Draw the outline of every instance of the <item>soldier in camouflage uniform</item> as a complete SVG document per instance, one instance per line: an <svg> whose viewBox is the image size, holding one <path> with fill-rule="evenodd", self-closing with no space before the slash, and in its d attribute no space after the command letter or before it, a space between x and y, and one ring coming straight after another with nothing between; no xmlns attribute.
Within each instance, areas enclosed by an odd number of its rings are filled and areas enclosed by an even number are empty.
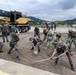
<svg viewBox="0 0 76 75"><path fill-rule="evenodd" d="M51 32L49 31L47 35L47 47L49 47L51 42L52 41L54 36L53 32Z"/></svg>
<svg viewBox="0 0 76 75"><path fill-rule="evenodd" d="M34 32L34 37L37 36L40 38L40 32L38 27L35 27Z"/></svg>
<svg viewBox="0 0 76 75"><path fill-rule="evenodd" d="M52 39L53 41L54 36L53 32L51 32L49 31L47 35L47 50L49 50L48 54L49 56L54 47L52 44Z"/></svg>
<svg viewBox="0 0 76 75"><path fill-rule="evenodd" d="M75 50L76 48L76 32L75 32L71 30L67 31L69 32L68 35L69 43L69 47L71 50L72 42L75 46Z"/></svg>
<svg viewBox="0 0 76 75"><path fill-rule="evenodd" d="M56 30L56 23L54 23L54 30Z"/></svg>
<svg viewBox="0 0 76 75"><path fill-rule="evenodd" d="M3 21L2 23L2 27L1 28L2 34L3 42L5 42L5 37L7 41L8 42L9 42L8 39L7 34L8 30L5 24L4 23Z"/></svg>
<svg viewBox="0 0 76 75"><path fill-rule="evenodd" d="M54 34L52 34L52 38L53 38L50 42L49 44L50 48L49 54L47 55L51 55L52 52L56 47L58 43L59 42L61 37L61 33L57 33L56 35Z"/></svg>
<svg viewBox="0 0 76 75"><path fill-rule="evenodd" d="M38 36L34 36L36 37L30 37L29 39L33 44L31 50L35 50L36 46L38 50L39 53L40 51L40 45L42 41L41 40Z"/></svg>
<svg viewBox="0 0 76 75"><path fill-rule="evenodd" d="M45 27L47 26L44 26L43 33L44 35L43 42L47 39L47 35L49 30Z"/></svg>
<svg viewBox="0 0 76 75"><path fill-rule="evenodd" d="M57 33L56 36L55 35L52 41L52 44L54 45L55 49L58 42L59 42L61 37L61 33Z"/></svg>
<svg viewBox="0 0 76 75"><path fill-rule="evenodd" d="M64 43L61 41L59 41L55 49L54 50L53 55L52 53L51 60L53 58L56 53L57 55L57 57L55 61L55 65L57 65L59 58L60 58L65 55L68 57L69 63L72 70L75 71L71 58L70 54L68 49L70 49L68 47L69 45L65 43Z"/></svg>
<svg viewBox="0 0 76 75"><path fill-rule="evenodd" d="M45 25L49 32L50 28L50 27L46 22Z"/></svg>
<svg viewBox="0 0 76 75"><path fill-rule="evenodd" d="M8 53L8 54L12 54L11 53L14 47L17 52L18 52L18 45L17 44L19 40L19 35L18 37L19 31L17 35L16 30L18 30L14 27L12 27L11 37L10 46L11 47ZM19 58L18 54L16 58L18 58L19 60Z"/></svg>
<svg viewBox="0 0 76 75"><path fill-rule="evenodd" d="M53 30L53 24L51 24L51 30Z"/></svg>

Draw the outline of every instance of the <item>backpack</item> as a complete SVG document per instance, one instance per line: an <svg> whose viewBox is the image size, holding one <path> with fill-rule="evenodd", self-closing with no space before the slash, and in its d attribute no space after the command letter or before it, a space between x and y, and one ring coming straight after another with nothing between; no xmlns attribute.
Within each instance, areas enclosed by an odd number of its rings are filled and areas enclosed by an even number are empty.
<svg viewBox="0 0 76 75"><path fill-rule="evenodd" d="M52 41L53 37L52 36L48 36L47 39L48 41Z"/></svg>

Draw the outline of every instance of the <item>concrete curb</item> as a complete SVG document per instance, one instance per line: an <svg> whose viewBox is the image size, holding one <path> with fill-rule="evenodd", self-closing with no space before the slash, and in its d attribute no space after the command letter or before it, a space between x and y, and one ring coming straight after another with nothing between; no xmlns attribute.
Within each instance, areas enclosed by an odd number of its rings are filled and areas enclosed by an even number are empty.
<svg viewBox="0 0 76 75"><path fill-rule="evenodd" d="M2 73L4 74L0 74L1 75L58 75L60 74L55 74L50 72L38 69L28 66L16 63L9 61L5 61L7 60L0 59L0 65L1 63L0 67L1 73Z"/></svg>

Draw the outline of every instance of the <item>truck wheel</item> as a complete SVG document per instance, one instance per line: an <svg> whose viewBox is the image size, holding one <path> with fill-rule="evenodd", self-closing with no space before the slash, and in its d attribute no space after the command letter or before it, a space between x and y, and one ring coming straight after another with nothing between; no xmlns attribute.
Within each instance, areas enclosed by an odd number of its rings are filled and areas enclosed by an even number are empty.
<svg viewBox="0 0 76 75"><path fill-rule="evenodd" d="M0 36L2 36L2 32L0 32Z"/></svg>
<svg viewBox="0 0 76 75"><path fill-rule="evenodd" d="M25 27L22 27L22 31L23 33L27 31L26 30Z"/></svg>
<svg viewBox="0 0 76 75"><path fill-rule="evenodd" d="M22 32L20 28L19 32L21 33Z"/></svg>
<svg viewBox="0 0 76 75"><path fill-rule="evenodd" d="M25 29L26 33L28 31L28 27L26 27Z"/></svg>
<svg viewBox="0 0 76 75"><path fill-rule="evenodd" d="M18 29L20 33L22 32L20 26Z"/></svg>

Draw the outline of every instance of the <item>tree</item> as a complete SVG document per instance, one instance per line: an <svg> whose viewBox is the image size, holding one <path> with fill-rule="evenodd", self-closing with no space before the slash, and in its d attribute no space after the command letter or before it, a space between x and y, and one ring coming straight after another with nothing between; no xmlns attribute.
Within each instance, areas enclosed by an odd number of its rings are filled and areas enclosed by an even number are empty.
<svg viewBox="0 0 76 75"><path fill-rule="evenodd" d="M62 21L57 24L63 25L66 24Z"/></svg>
<svg viewBox="0 0 76 75"><path fill-rule="evenodd" d="M68 22L68 26L73 26L71 25L75 23L71 22Z"/></svg>

